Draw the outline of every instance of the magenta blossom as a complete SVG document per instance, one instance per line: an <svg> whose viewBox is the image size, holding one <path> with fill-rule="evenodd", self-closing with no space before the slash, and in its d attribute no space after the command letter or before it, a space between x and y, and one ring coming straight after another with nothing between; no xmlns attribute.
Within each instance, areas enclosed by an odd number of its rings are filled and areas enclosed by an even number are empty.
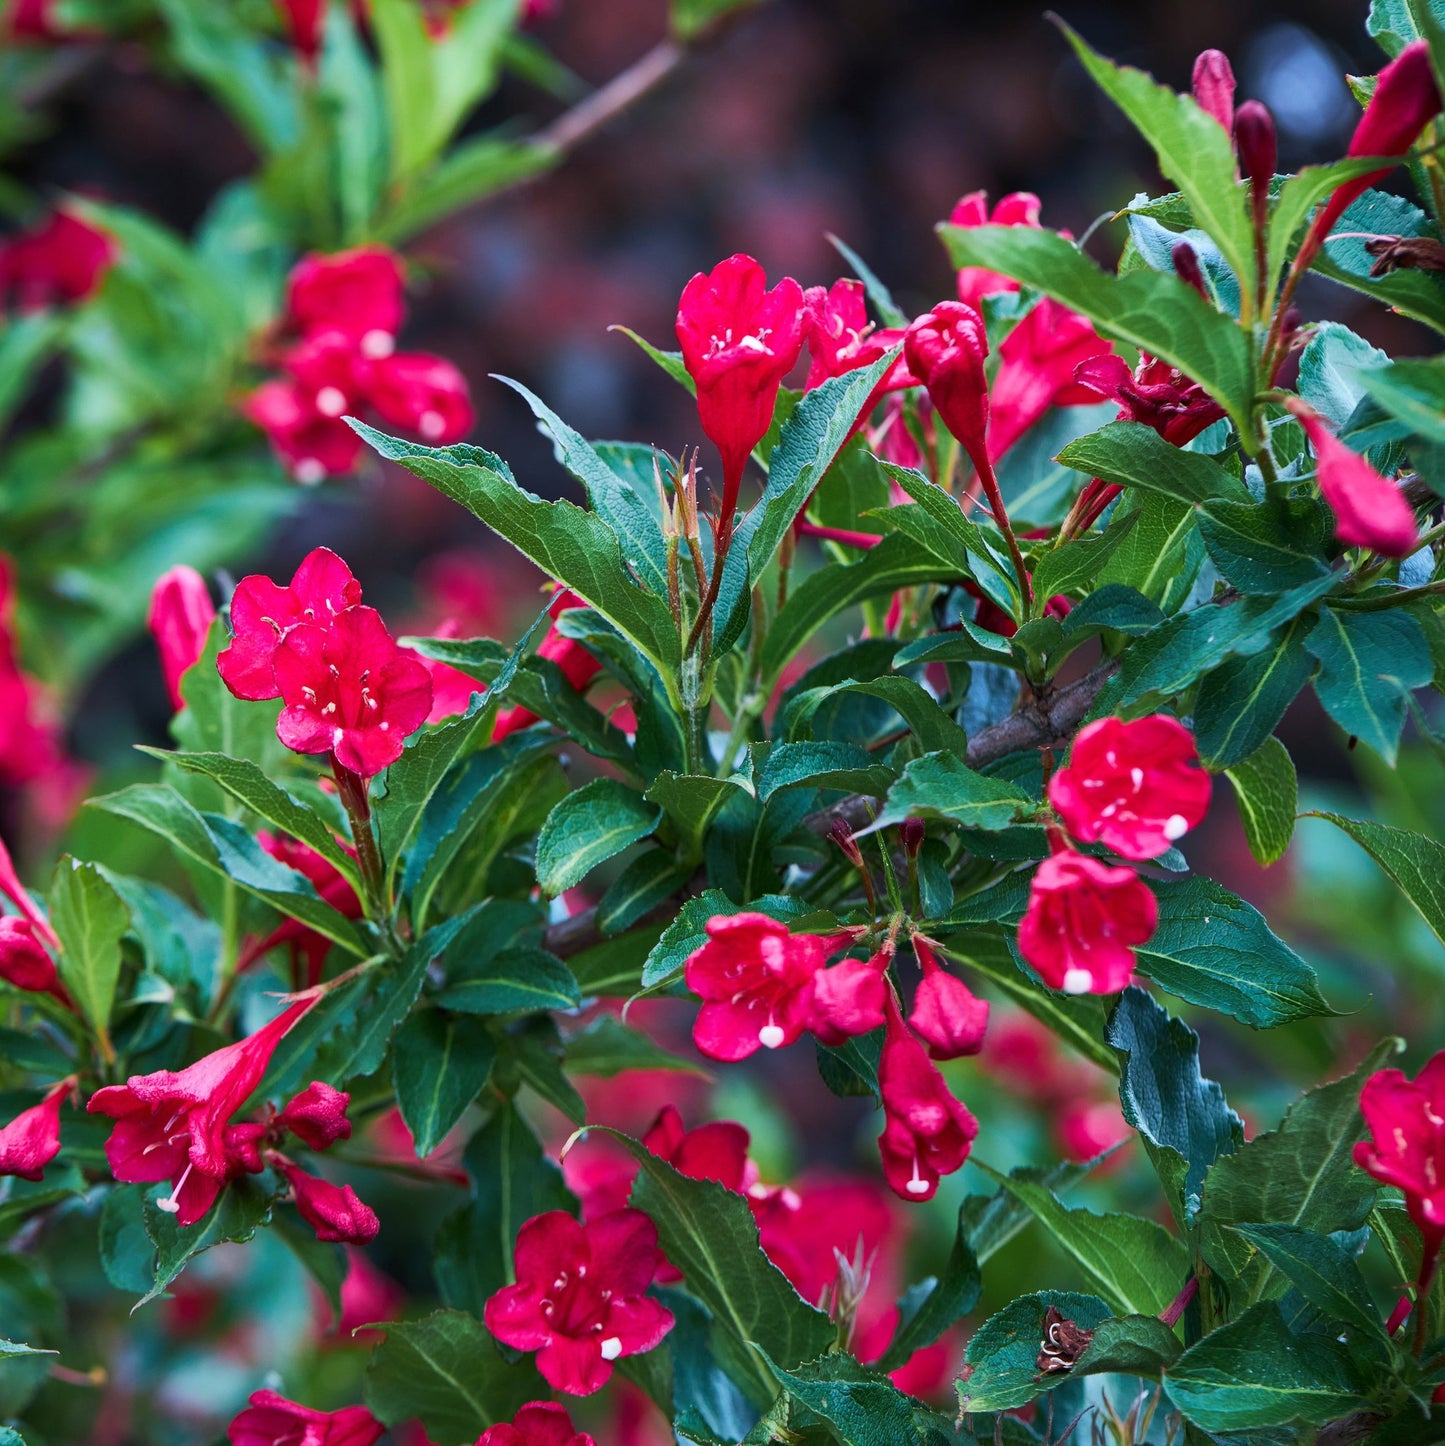
<svg viewBox="0 0 1445 1446"><path fill-rule="evenodd" d="M1354 1162L1380 1182L1402 1190L1408 1212L1424 1236L1427 1259L1436 1256L1445 1240L1445 1050L1432 1056L1413 1081L1397 1069L1380 1070L1365 1080L1359 1105L1372 1138L1354 1144Z"/></svg>
<svg viewBox="0 0 1445 1446"><path fill-rule="evenodd" d="M193 568L181 565L170 569L158 578L152 590L146 625L156 643L168 692L174 709L179 710L183 705L179 683L185 672L197 662L204 650L210 627L216 613L204 580Z"/></svg>
<svg viewBox="0 0 1445 1446"><path fill-rule="evenodd" d="M913 1008L908 1021L911 1028L926 1043L931 1059L946 1060L976 1054L983 1048L990 1012L989 1003L974 996L962 981L944 970L928 943L916 934L913 939L914 952L923 970L923 978L915 991Z"/></svg>
<svg viewBox="0 0 1445 1446"><path fill-rule="evenodd" d="M566 1409L561 1404L552 1402L533 1402L520 1407L510 1423L500 1423L487 1428L478 1439L474 1446L596 1446L593 1436L576 1430Z"/></svg>
<svg viewBox="0 0 1445 1446"><path fill-rule="evenodd" d="M230 1424L226 1437L232 1446L373 1446L385 1432L385 1427L364 1406L350 1406L334 1412L323 1412L303 1407L271 1390L262 1390L251 1394L248 1405Z"/></svg>
<svg viewBox="0 0 1445 1446"><path fill-rule="evenodd" d="M0 1129L0 1176L12 1175L34 1182L42 1180L44 1168L60 1151L60 1110L65 1099L75 1090L76 1078L72 1076L53 1086L37 1104L23 1111Z"/></svg>

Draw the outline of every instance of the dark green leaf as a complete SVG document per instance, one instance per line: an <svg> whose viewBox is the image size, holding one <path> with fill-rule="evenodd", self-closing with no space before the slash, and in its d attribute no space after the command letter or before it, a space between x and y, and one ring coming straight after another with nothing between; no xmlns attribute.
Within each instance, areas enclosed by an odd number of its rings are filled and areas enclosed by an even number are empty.
<svg viewBox="0 0 1445 1446"><path fill-rule="evenodd" d="M930 1446L923 1430L915 1420L915 1404L891 1383L875 1374L844 1353L832 1352L791 1372L773 1365L774 1374L790 1396L828 1424L834 1437L845 1446Z"/></svg>
<svg viewBox="0 0 1445 1446"><path fill-rule="evenodd" d="M895 771L880 762L859 744L837 741L777 743L767 750L756 776L757 797L764 803L778 790L800 786L844 790L881 799L896 776Z"/></svg>
<svg viewBox="0 0 1445 1446"><path fill-rule="evenodd" d="M896 823L912 815L946 819L972 829L991 831L1007 828L1033 809L1033 801L1014 784L971 770L957 755L937 752L909 762L898 782L891 787L877 825Z"/></svg>
<svg viewBox="0 0 1445 1446"><path fill-rule="evenodd" d="M1280 741L1271 736L1258 750L1225 771L1234 789L1241 819L1251 852L1260 864L1269 865L1281 858L1288 848L1294 829L1298 800L1298 789L1295 767L1288 751Z"/></svg>
<svg viewBox="0 0 1445 1446"><path fill-rule="evenodd" d="M1248 496L1242 484L1218 462L1200 454L1183 450L1165 441L1155 430L1138 422L1116 421L1070 443L1058 458L1070 467L1114 483L1124 484L1193 505L1217 499L1244 502Z"/></svg>
<svg viewBox="0 0 1445 1446"><path fill-rule="evenodd" d="M972 1311L978 1302L982 1286L980 1265L969 1239L964 1210L960 1210L953 1247L940 1277L927 1279L909 1290L899 1301L899 1323L887 1352L879 1363L881 1369L890 1370L902 1365L917 1350L933 1343L949 1328Z"/></svg>
<svg viewBox="0 0 1445 1446"><path fill-rule="evenodd" d="M175 1214L162 1211L152 1198L146 1198L143 1207L144 1227L156 1250L155 1274L151 1286L138 1303L142 1305L163 1294L194 1257L217 1244L247 1242L270 1217L273 1196L258 1182L247 1175L227 1185L210 1211L198 1223L185 1227L178 1226ZM156 1196L169 1194L169 1184L150 1188Z"/></svg>
<svg viewBox="0 0 1445 1446"><path fill-rule="evenodd" d="M564 798L550 813L537 839L536 874L544 893L555 896L574 886L599 864L654 832L663 810L617 780L597 779Z"/></svg>
<svg viewBox="0 0 1445 1446"><path fill-rule="evenodd" d="M1311 624L1305 619L1296 619L1280 629L1268 643L1256 652L1231 659L1209 672L1199 681L1194 710L1195 740L1205 765L1213 771L1234 766L1263 747L1315 670L1304 640Z"/></svg>
<svg viewBox="0 0 1445 1446"><path fill-rule="evenodd" d="M923 687L911 678L894 675L858 681L850 680L828 687L817 688L799 698L788 719L788 730L791 737L805 730L822 704L841 695L855 694L877 699L886 704L905 722L922 748L928 752L965 754L968 735Z"/></svg>
<svg viewBox="0 0 1445 1446"><path fill-rule="evenodd" d="M1198 524L1208 552L1223 577L1242 593L1274 596L1290 588L1308 584L1328 571L1322 555L1329 519L1323 504L1313 497L1288 499L1274 498L1262 503L1213 500L1200 507Z"/></svg>
<svg viewBox="0 0 1445 1446"><path fill-rule="evenodd" d="M146 1186L136 1184L116 1185L106 1192L99 1223L99 1244L101 1264L107 1280L119 1291L141 1298L150 1288L156 1275L156 1248L146 1229L144 1214Z"/></svg>
<svg viewBox="0 0 1445 1446"><path fill-rule="evenodd" d="M393 1078L397 1102L405 1122L414 1137L417 1157L424 1158L435 1149L487 1083L496 1054L496 1046L483 1021L465 1017L457 1018L439 1009L420 1009L413 1012L397 1031L393 1061Z"/></svg>
<svg viewBox="0 0 1445 1446"><path fill-rule="evenodd" d="M568 1073L575 1075L611 1077L628 1070L638 1069L679 1071L706 1076L706 1071L695 1062L671 1053L637 1030L608 1015L601 1015L566 1041L564 1057Z"/></svg>
<svg viewBox="0 0 1445 1446"><path fill-rule="evenodd" d="M49 897L50 921L61 942L59 976L102 1041L102 1049L109 1058L108 1025L121 969L121 940L130 925L130 911L94 864L83 863L66 854L57 864Z"/></svg>
<svg viewBox="0 0 1445 1446"><path fill-rule="evenodd" d="M1305 815L1324 819L1336 825L1364 848L1397 885L1441 941L1445 943L1445 846L1427 836L1405 829L1325 812Z"/></svg>
<svg viewBox="0 0 1445 1446"><path fill-rule="evenodd" d="M1094 1296L1069 1292L1049 1291L1018 1298L984 1323L970 1340L966 1353L968 1372L958 1383L960 1409L964 1412L1007 1411L1025 1406L1043 1392L1060 1383L1060 1376L1040 1376L1036 1363L1044 1337L1044 1317L1049 1307L1055 1307L1064 1318L1085 1329L1094 1329L1112 1314L1104 1301Z"/></svg>
<svg viewBox="0 0 1445 1446"><path fill-rule="evenodd" d="M467 955L463 938L448 951L446 986L436 998L445 1009L471 1014L488 1014L574 1008L580 1001L580 990L565 963L543 950L534 948L508 948L482 958Z"/></svg>
<svg viewBox="0 0 1445 1446"><path fill-rule="evenodd" d="M1108 583L1089 592L1069 613L1063 621L1063 634L1066 641L1072 643L1106 630L1120 631L1130 636L1142 635L1165 620L1157 604L1133 588L1116 583Z"/></svg>
<svg viewBox="0 0 1445 1446"><path fill-rule="evenodd" d="M1166 1325L1155 1315L1131 1315L1105 1321L1094 1329L1093 1338L1071 1373L1076 1376L1111 1373L1156 1379L1180 1354L1182 1345L1172 1328Z"/></svg>
<svg viewBox="0 0 1445 1446"><path fill-rule="evenodd" d="M599 902L596 918L598 929L605 935L619 933L650 913L682 889L696 870L689 864L680 864L670 851L660 848L649 848L630 861Z"/></svg>
<svg viewBox="0 0 1445 1446"><path fill-rule="evenodd" d="M1056 595L1090 591L1102 568L1134 526L1138 515L1127 513L1115 518L1101 535L1084 537L1053 548L1043 554L1035 569L1032 584L1036 599L1048 599Z"/></svg>
<svg viewBox="0 0 1445 1446"><path fill-rule="evenodd" d="M733 778L717 778L710 775L688 775L665 770L658 774L646 790L645 799L661 807L676 830L685 855L694 859L698 856L703 835L716 813L731 797L748 794L750 790L743 781Z"/></svg>

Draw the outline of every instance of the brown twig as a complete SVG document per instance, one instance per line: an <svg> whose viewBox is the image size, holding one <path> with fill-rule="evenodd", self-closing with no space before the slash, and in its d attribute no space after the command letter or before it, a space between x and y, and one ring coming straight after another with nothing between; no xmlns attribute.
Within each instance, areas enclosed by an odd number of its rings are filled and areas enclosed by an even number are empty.
<svg viewBox="0 0 1445 1446"><path fill-rule="evenodd" d="M604 127L662 82L680 63L685 53L682 46L669 38L661 41L625 70L537 132L532 139L536 146L565 153Z"/></svg>

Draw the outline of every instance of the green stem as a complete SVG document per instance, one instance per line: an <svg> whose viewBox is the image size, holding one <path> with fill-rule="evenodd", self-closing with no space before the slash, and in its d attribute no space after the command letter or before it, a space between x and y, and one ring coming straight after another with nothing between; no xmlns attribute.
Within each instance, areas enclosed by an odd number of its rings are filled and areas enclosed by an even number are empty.
<svg viewBox="0 0 1445 1446"><path fill-rule="evenodd" d="M1364 598L1338 597L1329 599L1332 606L1354 611L1374 611L1387 610L1415 600L1445 594L1445 580L1441 580L1416 587L1403 589L1377 597Z"/></svg>

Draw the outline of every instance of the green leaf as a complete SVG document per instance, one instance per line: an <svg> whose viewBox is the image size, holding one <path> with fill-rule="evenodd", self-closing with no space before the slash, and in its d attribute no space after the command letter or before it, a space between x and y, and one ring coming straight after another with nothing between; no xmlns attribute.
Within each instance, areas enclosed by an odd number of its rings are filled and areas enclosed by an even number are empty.
<svg viewBox="0 0 1445 1446"><path fill-rule="evenodd" d="M1130 636L1141 636L1166 619L1154 602L1135 589L1118 583L1107 583L1091 591L1072 609L1064 620L1062 629L1065 640L1070 643L1079 642L1094 634L1109 630L1118 631Z"/></svg>
<svg viewBox="0 0 1445 1446"><path fill-rule="evenodd" d="M835 789L881 798L896 777L895 771L880 762L861 745L840 741L781 742L765 749L756 777L757 798L765 804L777 791L795 787Z"/></svg>
<svg viewBox="0 0 1445 1446"><path fill-rule="evenodd" d="M146 1186L134 1184L116 1186L106 1191L99 1224L99 1245L101 1264L107 1280L117 1290L140 1297L149 1290L156 1274L156 1248L145 1228L144 1211Z"/></svg>
<svg viewBox="0 0 1445 1446"><path fill-rule="evenodd" d="M1169 1369L1164 1380L1171 1399L1195 1425L1213 1432L1302 1422L1324 1424L1367 1406L1366 1386L1342 1345L1325 1335L1291 1335L1275 1302L1261 1302L1191 1346Z"/></svg>
<svg viewBox="0 0 1445 1446"><path fill-rule="evenodd" d="M362 1384L365 1404L384 1424L394 1425L413 1417L420 1420L428 1436L445 1442L472 1441L490 1425L510 1420L522 1403L545 1397L546 1388L528 1356L510 1366L482 1322L460 1311L444 1309L418 1320L386 1325L386 1339L374 1350Z"/></svg>
<svg viewBox="0 0 1445 1446"><path fill-rule="evenodd" d="M279 703L243 700L232 695L221 679L217 665L218 654L231 640L226 624L218 617L209 628L205 648L196 663L182 674L179 687L185 707L172 721L172 735L190 753L215 753L268 766L285 753L275 732Z"/></svg>
<svg viewBox="0 0 1445 1446"><path fill-rule="evenodd" d="M488 1081L497 1048L483 1020L455 1017L439 1009L418 1009L409 1016L396 1033L393 1061L393 1078L397 1101L404 1121L414 1137L417 1157L424 1158L435 1150Z"/></svg>
<svg viewBox="0 0 1445 1446"><path fill-rule="evenodd" d="M97 1033L104 1056L110 1057L108 1025L121 969L121 940L130 925L130 911L94 864L83 863L67 855L58 862L49 897L50 921L61 942L59 977Z"/></svg>
<svg viewBox="0 0 1445 1446"><path fill-rule="evenodd" d="M1191 1223L1199 1206L1199 1195L1211 1166L1240 1147L1243 1137L1243 1123L1227 1104L1221 1086L1199 1074L1197 1036L1182 1023L1170 1017L1144 990L1131 987L1122 994L1108 1022L1107 1039L1121 1057L1120 1102L1126 1120L1139 1132L1166 1188L1175 1217L1181 1224Z"/></svg>
<svg viewBox="0 0 1445 1446"><path fill-rule="evenodd" d="M144 1227L156 1250L155 1276L150 1288L137 1304L137 1308L160 1296L196 1256L218 1244L248 1242L271 1215L272 1196L260 1183L245 1175L225 1186L212 1209L199 1222L185 1228L178 1225L174 1214L161 1210L153 1198L146 1199L143 1208ZM168 1193L170 1186L152 1187L156 1194Z"/></svg>
<svg viewBox="0 0 1445 1446"><path fill-rule="evenodd" d="M1034 808L1033 800L1016 785L972 770L955 754L935 753L911 761L890 791L875 826L897 823L910 816L942 818L975 830L994 831L1009 827Z"/></svg>
<svg viewBox="0 0 1445 1446"><path fill-rule="evenodd" d="M835 1328L825 1315L802 1300L792 1285L761 1251L756 1223L744 1197L712 1181L686 1178L638 1142L609 1130L636 1158L640 1167L630 1202L654 1220L665 1256L683 1273L688 1289L713 1316L712 1343L715 1357L733 1379L760 1407L770 1403L776 1391L768 1361L788 1370L819 1355L834 1342Z"/></svg>
<svg viewBox="0 0 1445 1446"><path fill-rule="evenodd" d="M597 779L564 798L550 813L537 839L536 866L537 881L545 894L555 897L578 883L598 865L653 833L663 814L662 808L615 779Z"/></svg>
<svg viewBox="0 0 1445 1446"><path fill-rule="evenodd" d="M1277 631L1268 643L1256 652L1230 659L1200 678L1195 698L1194 717L1195 739L1205 766L1212 771L1233 767L1265 746L1292 702L1309 681L1315 666L1303 642L1311 623L1299 617Z"/></svg>
<svg viewBox="0 0 1445 1446"><path fill-rule="evenodd" d="M1115 421L1066 445L1058 459L1070 467L1110 482L1127 485L1193 505L1218 500L1243 502L1249 497L1241 482L1216 461L1198 453L1183 450L1165 441L1154 429L1134 421Z"/></svg>
<svg viewBox="0 0 1445 1446"><path fill-rule="evenodd" d="M841 695L854 694L875 698L887 704L905 722L920 746L928 752L965 754L967 746L967 734L925 689L913 679L897 675L886 675L860 681L850 680L810 691L789 710L788 732L793 738L808 726L819 707L825 702Z"/></svg>
<svg viewBox="0 0 1445 1446"><path fill-rule="evenodd" d="M611 1078L624 1071L638 1069L662 1069L707 1076L707 1071L695 1062L671 1053L641 1032L608 1015L601 1015L566 1041L564 1060L568 1074Z"/></svg>
<svg viewBox="0 0 1445 1446"><path fill-rule="evenodd" d="M1143 269L1118 277L1099 269L1073 242L1052 231L1003 226L959 227L944 225L940 230L955 267L970 265L996 270L1052 297L1091 320L1101 332L1165 360L1194 379L1225 407L1245 437L1253 436L1250 419L1254 390L1253 366L1248 341L1232 319L1208 306L1188 285L1174 276ZM1062 454L1068 465L1080 470L1090 470Z"/></svg>
<svg viewBox="0 0 1445 1446"><path fill-rule="evenodd" d="M1445 847L1435 840L1410 830L1325 812L1310 812L1303 816L1321 818L1339 827L1366 851L1395 883L1440 940L1445 943Z"/></svg>
<svg viewBox="0 0 1445 1446"><path fill-rule="evenodd" d="M436 999L446 1009L469 1014L488 1014L575 1008L581 1000L578 985L564 962L546 951L534 948L507 948L482 958L468 958L465 935L448 949L447 984Z"/></svg>
<svg viewBox="0 0 1445 1446"><path fill-rule="evenodd" d="M953 565L960 575L974 578L1006 612L1015 605L1017 583L1008 564L992 549L979 525L966 516L958 500L919 471L884 462L884 471L918 506L917 518L906 508L892 508L885 519L890 525L904 528L911 537Z"/></svg>
<svg viewBox="0 0 1445 1446"><path fill-rule="evenodd" d="M1345 427L1362 398L1373 390L1371 373L1388 364L1388 356L1340 323L1325 320L1317 324L1300 358L1297 390L1300 396L1327 419L1337 431Z"/></svg>
<svg viewBox="0 0 1445 1446"><path fill-rule="evenodd" d="M1071 1374L1079 1377L1093 1374L1112 1373L1155 1379L1181 1354L1182 1346L1174 1331L1155 1315L1131 1315L1105 1321L1093 1329L1093 1339L1075 1365Z"/></svg>
<svg viewBox="0 0 1445 1446"><path fill-rule="evenodd" d="M680 39L691 40L727 15L756 3L756 0L671 0L672 25L674 32Z"/></svg>
<svg viewBox="0 0 1445 1446"><path fill-rule="evenodd" d="M886 1353L879 1363L880 1370L892 1370L906 1362L915 1351L931 1344L955 1323L970 1313L977 1304L982 1288L980 1263L970 1242L964 1210L960 1209L954 1243L940 1277L926 1279L910 1289L899 1301L899 1323Z"/></svg>
<svg viewBox="0 0 1445 1446"><path fill-rule="evenodd" d="M598 929L604 936L620 933L656 909L684 887L695 871L691 864L678 862L670 851L662 848L649 848L630 861L610 886L598 905L596 919Z"/></svg>
<svg viewBox="0 0 1445 1446"><path fill-rule="evenodd" d="M1328 571L1322 555L1328 530L1328 516L1323 504L1313 497L1284 499L1275 497L1263 503L1214 500L1200 507L1198 525L1210 556L1224 578L1242 593L1274 596L1290 588L1308 584Z"/></svg>
<svg viewBox="0 0 1445 1446"><path fill-rule="evenodd" d="M1274 199L1267 239L1267 273L1272 285L1276 283L1292 245L1314 208L1344 182L1379 169L1379 161L1363 157L1353 157L1328 165L1303 167L1298 174L1285 179Z"/></svg>
<svg viewBox="0 0 1445 1446"><path fill-rule="evenodd" d="M1445 445L1445 367L1439 358L1399 361L1370 373L1364 380L1364 389L1386 412L1406 425L1411 433L1437 445Z"/></svg>
<svg viewBox="0 0 1445 1446"><path fill-rule="evenodd" d="M1156 1315L1173 1300L1189 1273L1189 1251L1181 1241L1153 1221L1118 1213L1097 1214L1086 1209L1065 1207L1050 1190L1034 1182L980 1167L1026 1206L1066 1252L1073 1257L1094 1287L1122 1313Z"/></svg>
<svg viewBox="0 0 1445 1446"><path fill-rule="evenodd" d="M1374 279L1369 274L1375 260L1365 249L1364 238L1377 235L1434 236L1433 224L1420 209L1403 198L1371 188L1344 210L1312 264L1316 271L1438 331L1445 330L1445 288L1437 274L1417 269L1401 269Z"/></svg>
<svg viewBox="0 0 1445 1446"><path fill-rule="evenodd" d="M699 857L703 835L712 819L729 798L748 795L751 791L743 781L735 778L719 778L708 775L686 775L664 769L650 784L644 796L648 801L660 806L675 829L685 855L691 858Z"/></svg>
<svg viewBox="0 0 1445 1446"><path fill-rule="evenodd" d="M1394 766L1411 690L1430 683L1434 670L1428 642L1417 619L1399 610L1356 612L1325 607L1304 645L1321 664L1314 685L1321 704L1343 729L1371 747Z"/></svg>
<svg viewBox="0 0 1445 1446"><path fill-rule="evenodd" d="M1097 1297L1070 1292L1048 1291L1018 1298L988 1319L970 1339L965 1356L968 1370L957 1386L961 1412L1009 1411L1025 1406L1063 1379L1057 1376L1041 1376L1036 1364L1044 1334L1044 1318L1049 1307L1055 1307L1064 1318L1085 1329L1096 1328L1112 1315L1106 1303Z"/></svg>
<svg viewBox="0 0 1445 1446"><path fill-rule="evenodd" d="M547 502L521 488L502 459L479 448L463 445L434 449L393 438L353 420L352 427L384 458L397 462L467 509L546 572L574 592L630 639L665 677L674 669L681 651L677 628L664 600L633 582L617 535L602 518L565 500Z"/></svg>
<svg viewBox="0 0 1445 1446"><path fill-rule="evenodd" d="M847 1446L929 1446L929 1439L915 1419L915 1403L889 1381L868 1370L846 1353L831 1352L791 1373L773 1364L772 1371L789 1396L827 1424L836 1440Z"/></svg>
<svg viewBox="0 0 1445 1446"><path fill-rule="evenodd" d="M1238 1224L1285 1224L1325 1233L1359 1228L1366 1221L1378 1191L1373 1181L1353 1164L1352 1148L1365 1131L1358 1104L1362 1082L1394 1052L1394 1041L1386 1041L1349 1076L1306 1093L1290 1109L1278 1129L1252 1139L1213 1167L1204 1183L1201 1204L1201 1252L1214 1270L1225 1277L1239 1274L1248 1265L1250 1249L1235 1232L1226 1228Z"/></svg>
<svg viewBox="0 0 1445 1446"><path fill-rule="evenodd" d="M664 920L653 919L618 935L601 941L569 956L568 963L585 997L599 996L632 997L641 986L641 974L648 954L656 945L665 926Z"/></svg>
<svg viewBox="0 0 1445 1446"><path fill-rule="evenodd" d="M1114 553L1137 521L1137 514L1126 513L1113 520L1102 534L1088 536L1054 547L1042 555L1035 569L1032 583L1036 600L1047 600L1056 595L1090 591L1102 567Z"/></svg>
<svg viewBox="0 0 1445 1446"><path fill-rule="evenodd" d="M1132 67L1118 66L1093 51L1068 25L1061 27L1087 71L1153 147L1161 172L1177 185L1188 201L1197 224L1215 241L1247 295L1255 285L1254 235L1238 176L1231 134L1191 98L1157 84L1150 75Z"/></svg>
<svg viewBox="0 0 1445 1446"><path fill-rule="evenodd" d="M1099 580L1102 585L1127 585L1170 615L1189 603L1206 553L1198 531L1194 506L1164 496L1145 494L1137 506L1139 521L1103 571Z"/></svg>
<svg viewBox="0 0 1445 1446"><path fill-rule="evenodd" d="M1153 883L1159 906L1159 924L1150 940L1137 949L1139 966L1167 991L1188 1002L1229 1015L1256 1029L1270 1028L1293 1020L1335 1013L1319 993L1314 971L1272 931L1257 910L1214 882L1196 876L1185 879Z"/></svg>
<svg viewBox="0 0 1445 1446"><path fill-rule="evenodd" d="M197 812L173 790L162 786L139 784L88 802L92 806L129 819L166 840L182 855L320 933L360 959L370 953L354 924L321 899L307 878L268 855L252 835L232 820Z"/></svg>
<svg viewBox="0 0 1445 1446"><path fill-rule="evenodd" d="M1234 789L1242 823L1251 853L1260 864L1268 866L1283 857L1292 838L1298 801L1298 788L1295 768L1288 750L1278 739L1270 737L1252 754L1225 771Z"/></svg>

